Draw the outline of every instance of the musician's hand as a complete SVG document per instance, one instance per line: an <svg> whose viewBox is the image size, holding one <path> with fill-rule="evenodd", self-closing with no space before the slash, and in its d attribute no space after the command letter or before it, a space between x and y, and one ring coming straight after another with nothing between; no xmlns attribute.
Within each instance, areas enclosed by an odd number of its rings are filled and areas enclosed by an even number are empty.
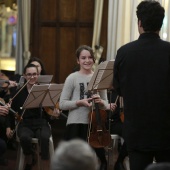
<svg viewBox="0 0 170 170"><path fill-rule="evenodd" d="M95 103L97 103L101 105L104 105L103 100L101 99L99 94L95 94L91 97L93 98Z"/></svg>
<svg viewBox="0 0 170 170"><path fill-rule="evenodd" d="M6 134L8 138L12 138L13 134L13 130L12 132L11 128L6 128Z"/></svg>
<svg viewBox="0 0 170 170"><path fill-rule="evenodd" d="M0 115L5 116L8 114L9 110L7 106L0 106Z"/></svg>
<svg viewBox="0 0 170 170"><path fill-rule="evenodd" d="M17 85L16 81L13 81L9 80L9 87L8 85L9 88L14 87L18 86Z"/></svg>
<svg viewBox="0 0 170 170"><path fill-rule="evenodd" d="M56 118L58 118L60 115L60 110L56 108L54 108L53 112L53 116Z"/></svg>
<svg viewBox="0 0 170 170"><path fill-rule="evenodd" d="M92 105L91 100L92 102L92 98L88 98L86 99L78 100L76 101L76 105L79 106L91 107Z"/></svg>
<svg viewBox="0 0 170 170"><path fill-rule="evenodd" d="M107 110L115 111L115 110L117 106L117 104L113 103L109 104L108 103Z"/></svg>
<svg viewBox="0 0 170 170"><path fill-rule="evenodd" d="M11 108L11 104L13 103L7 103L6 106L8 109Z"/></svg>

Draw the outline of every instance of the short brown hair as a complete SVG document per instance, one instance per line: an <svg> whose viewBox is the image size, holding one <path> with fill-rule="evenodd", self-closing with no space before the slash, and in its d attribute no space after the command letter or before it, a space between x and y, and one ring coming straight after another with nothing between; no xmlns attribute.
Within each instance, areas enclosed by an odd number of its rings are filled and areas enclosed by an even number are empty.
<svg viewBox="0 0 170 170"><path fill-rule="evenodd" d="M85 45L81 45L81 47L80 45L76 51L76 56L78 60L80 56L80 53L84 50L85 50L89 51L92 57L94 62L95 62L95 59L93 49L89 46Z"/></svg>

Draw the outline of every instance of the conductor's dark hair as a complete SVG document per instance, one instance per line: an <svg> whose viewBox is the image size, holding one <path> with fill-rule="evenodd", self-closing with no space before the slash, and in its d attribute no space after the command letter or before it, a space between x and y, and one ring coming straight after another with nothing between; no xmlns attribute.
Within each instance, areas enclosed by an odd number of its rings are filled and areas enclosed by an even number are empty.
<svg viewBox="0 0 170 170"><path fill-rule="evenodd" d="M138 22L139 20L141 21L141 25L143 28L145 32L153 32L160 31L161 27L162 27L163 21L165 15L165 11L163 7L160 4L160 3L154 0L143 0L137 7L136 15L137 13Z"/></svg>

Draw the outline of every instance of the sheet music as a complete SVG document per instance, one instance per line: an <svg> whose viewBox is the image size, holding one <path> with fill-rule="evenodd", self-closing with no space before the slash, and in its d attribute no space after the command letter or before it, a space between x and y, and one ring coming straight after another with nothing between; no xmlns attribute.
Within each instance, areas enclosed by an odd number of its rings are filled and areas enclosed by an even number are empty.
<svg viewBox="0 0 170 170"><path fill-rule="evenodd" d="M90 91L98 89L98 90L101 89L101 90L104 89L108 89L112 87L113 75L113 68L114 60L109 60L111 61L105 61L99 64L97 68L96 68L94 73L88 85L88 90Z"/></svg>
<svg viewBox="0 0 170 170"><path fill-rule="evenodd" d="M30 93L25 102L23 106L24 109L34 108L43 107L54 107L58 101L63 87L63 84L45 84L43 85L33 85L31 89Z"/></svg>

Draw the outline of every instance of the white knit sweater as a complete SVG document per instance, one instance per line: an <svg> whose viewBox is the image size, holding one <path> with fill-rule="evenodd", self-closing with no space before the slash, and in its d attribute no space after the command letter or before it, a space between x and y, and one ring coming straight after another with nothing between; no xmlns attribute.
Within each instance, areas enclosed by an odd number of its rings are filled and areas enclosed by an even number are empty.
<svg viewBox="0 0 170 170"><path fill-rule="evenodd" d="M77 123L88 124L89 122L89 113L91 110L91 108L83 106L80 107L76 105L76 101L85 98L87 98L87 86L93 74L85 75L78 72L74 72L67 77L61 94L60 99L59 105L61 110L69 110L69 113L67 121L67 125L70 124L79 124ZM103 91L99 92L100 96L104 102L104 107L101 109L106 109L106 107L108 103L106 90L101 90Z"/></svg>

